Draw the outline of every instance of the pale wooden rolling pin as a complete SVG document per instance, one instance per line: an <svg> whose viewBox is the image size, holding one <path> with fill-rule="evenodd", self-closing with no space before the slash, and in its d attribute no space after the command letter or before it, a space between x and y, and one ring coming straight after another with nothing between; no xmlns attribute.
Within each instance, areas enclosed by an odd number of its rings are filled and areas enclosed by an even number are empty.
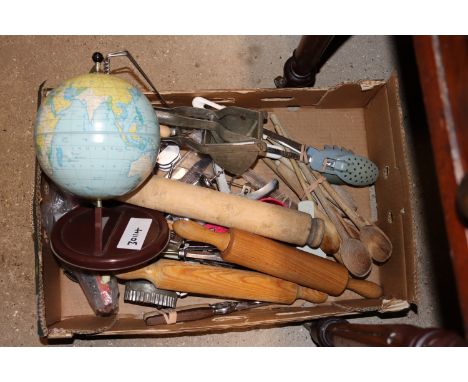
<svg viewBox="0 0 468 382"><path fill-rule="evenodd" d="M300 286L290 282L255 272L198 264L163 259L144 268L117 275L118 278L126 280L137 279L145 279L155 284L156 287L168 290L200 294L233 299L255 300L283 304L291 304L297 299L303 299L310 302L319 303L325 302L328 296L321 292Z"/></svg>
<svg viewBox="0 0 468 382"><path fill-rule="evenodd" d="M119 198L120 201L176 215L224 226L238 228L263 236L293 244L302 246L306 244L314 248L320 247L326 254L334 254L339 248L339 239L335 238L336 231L327 230L322 219L313 218L308 214L274 205L250 200L240 196L222 193L214 190L195 186L157 176L153 176L146 184L134 192Z"/></svg>
<svg viewBox="0 0 468 382"><path fill-rule="evenodd" d="M160 137L162 138L166 138L171 136L175 134L174 129L169 127L165 125L160 125Z"/></svg>
<svg viewBox="0 0 468 382"><path fill-rule="evenodd" d="M192 221L178 220L172 224L173 230L180 236L186 239L212 244L222 251L221 256L225 261L244 266L248 268L324 292L333 296L338 296L348 289L368 298L379 298L382 294L382 288L373 282L351 279L346 268L342 265L332 261L315 256L312 256L294 248L257 235L252 234L238 229L232 229L227 233L215 233Z"/></svg>

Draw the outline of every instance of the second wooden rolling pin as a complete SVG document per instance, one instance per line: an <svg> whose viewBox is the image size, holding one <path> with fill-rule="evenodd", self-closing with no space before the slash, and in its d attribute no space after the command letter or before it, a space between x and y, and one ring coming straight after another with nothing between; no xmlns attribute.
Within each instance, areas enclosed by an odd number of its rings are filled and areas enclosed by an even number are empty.
<svg viewBox="0 0 468 382"><path fill-rule="evenodd" d="M162 289L234 299L255 300L283 304L292 304L297 298L316 303L325 302L328 296L321 292L300 286L288 281L251 271L237 270L228 268L162 259L146 267L129 272L117 275L118 278L126 280L137 279L144 279L150 281L157 287Z"/></svg>
<svg viewBox="0 0 468 382"><path fill-rule="evenodd" d="M263 236L293 244L302 246L306 244L314 248L320 247L326 254L333 254L338 251L340 243L336 230L331 231L327 229L322 219L313 218L308 214L266 203L250 200L240 196L222 193L214 190L195 186L157 176L153 177L135 192L122 196L119 200L132 204L172 214L223 226L238 228Z"/></svg>
<svg viewBox="0 0 468 382"><path fill-rule="evenodd" d="M382 288L373 282L349 278L348 270L342 265L332 261L308 254L297 249L263 237L237 229L232 229L226 233L215 233L192 221L180 220L174 222L172 228L177 234L185 239L207 243L215 246L222 251L221 255L225 261L233 263L311 288L321 291L333 296L340 296L347 288L367 298L379 298L382 294Z"/></svg>

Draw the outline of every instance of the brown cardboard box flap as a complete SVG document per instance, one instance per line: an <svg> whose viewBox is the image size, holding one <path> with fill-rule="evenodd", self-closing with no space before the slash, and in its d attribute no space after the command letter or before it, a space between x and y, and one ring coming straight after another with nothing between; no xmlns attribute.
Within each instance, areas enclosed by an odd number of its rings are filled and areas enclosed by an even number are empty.
<svg viewBox="0 0 468 382"><path fill-rule="evenodd" d="M377 311L387 312L392 307L397 308L396 304L387 300L377 300L360 300L361 304L351 301L306 307L260 308L249 311L244 311L223 316L222 315L196 321L168 325L146 326L140 317L121 317L110 330L97 334L101 336L116 335L124 332L129 335L143 335L148 336L153 335L214 332L230 330L244 330L262 327L266 327L304 322L328 316L344 316L367 312L376 311L376 305L380 307Z"/></svg>
<svg viewBox="0 0 468 382"><path fill-rule="evenodd" d="M343 83L327 90L320 101L317 103L317 107L324 108L356 108L365 106L386 83L383 81L360 81L362 82L350 83Z"/></svg>

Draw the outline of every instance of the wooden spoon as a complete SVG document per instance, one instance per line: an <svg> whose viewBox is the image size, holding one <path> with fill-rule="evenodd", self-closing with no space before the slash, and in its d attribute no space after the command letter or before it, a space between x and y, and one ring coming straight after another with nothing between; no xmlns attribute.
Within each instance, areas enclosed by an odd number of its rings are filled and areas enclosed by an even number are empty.
<svg viewBox="0 0 468 382"><path fill-rule="evenodd" d="M360 232L360 240L364 243L373 259L378 262L385 262L390 258L392 251L392 243L386 234L378 227L374 224L372 224L347 205L337 192L325 181L320 184L322 185L329 194L336 202L343 211L356 226Z"/></svg>
<svg viewBox="0 0 468 382"><path fill-rule="evenodd" d="M347 230L347 226L335 209L336 207L330 203L323 190L318 186L314 191L315 194L323 208L338 232L341 239L341 244L339 252L334 256L336 260L345 266L351 274L357 277L364 277L369 274L372 266L371 256L367 247L362 241L356 239L353 233ZM299 165L309 183L316 181L316 178L305 163L299 163Z"/></svg>
<svg viewBox="0 0 468 382"><path fill-rule="evenodd" d="M346 226L340 215L337 215L319 188L317 188L315 193L326 213L335 226L341 239L341 244L339 252L336 254L335 258L347 268L352 275L361 278L365 277L370 273L372 266L372 260L367 248L361 241L353 237L351 233L346 230Z"/></svg>
<svg viewBox="0 0 468 382"><path fill-rule="evenodd" d="M387 235L379 228L360 217L357 212L352 210L327 181L325 179L317 188L318 191L323 187L342 209L346 214L360 230L360 239L367 248L372 258L378 262L384 262L391 256L392 248L391 242ZM304 175L308 180L311 174L317 179L321 176L303 162L296 162L291 160L292 165L297 174L299 182L303 185L303 181L298 173L298 168L302 169ZM289 138L287 133L280 123L276 115L270 113L270 118L277 133Z"/></svg>

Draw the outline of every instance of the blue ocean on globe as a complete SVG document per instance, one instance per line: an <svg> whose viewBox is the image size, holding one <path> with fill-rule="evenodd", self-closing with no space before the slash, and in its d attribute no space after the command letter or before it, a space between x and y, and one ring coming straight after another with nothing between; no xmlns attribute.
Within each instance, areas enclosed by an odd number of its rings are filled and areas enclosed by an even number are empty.
<svg viewBox="0 0 468 382"><path fill-rule="evenodd" d="M107 199L123 195L135 189L151 174L157 158L160 142L159 125L152 106L146 97L136 87L117 77L105 74L93 73L72 78L50 92L38 111L35 126L35 140L36 154L41 168L59 187L80 197L91 199Z"/></svg>

